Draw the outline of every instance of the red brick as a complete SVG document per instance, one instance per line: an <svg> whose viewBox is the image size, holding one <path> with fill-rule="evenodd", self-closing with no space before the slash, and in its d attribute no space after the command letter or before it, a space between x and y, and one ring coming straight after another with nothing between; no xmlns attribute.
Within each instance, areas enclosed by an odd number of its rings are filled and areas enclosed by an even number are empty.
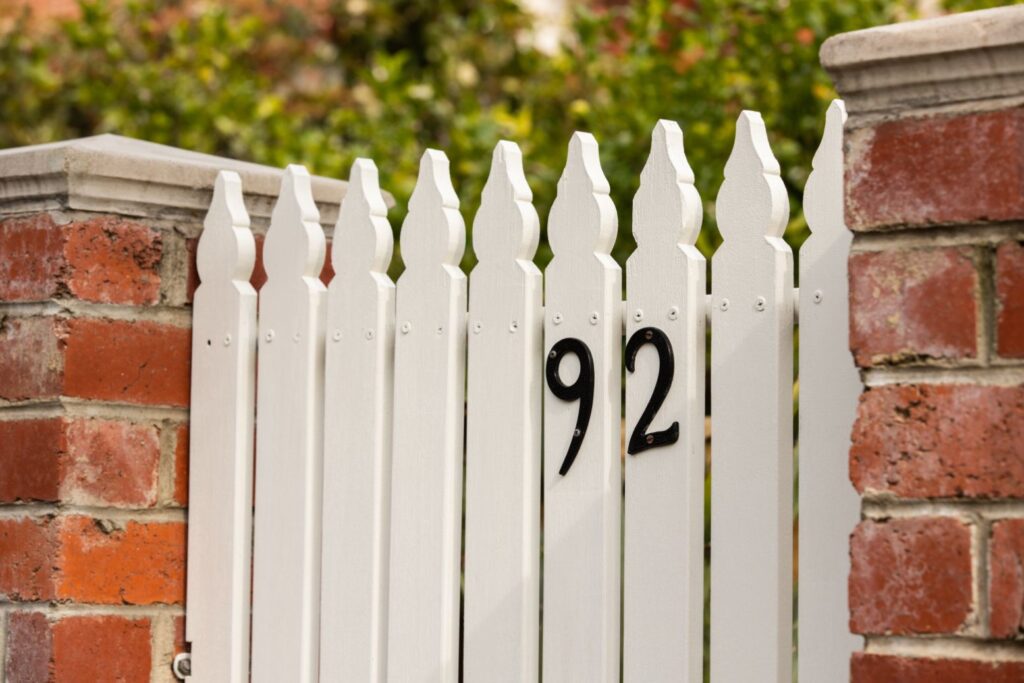
<svg viewBox="0 0 1024 683"><path fill-rule="evenodd" d="M67 425L67 454L63 469L60 497L62 501L85 505L105 506L110 505L148 507L156 504L160 453L159 433L156 427L109 420L83 419L70 421Z"/></svg>
<svg viewBox="0 0 1024 683"><path fill-rule="evenodd" d="M173 499L175 503L184 506L188 504L189 429L187 425L180 425L176 431L174 470L175 475Z"/></svg>
<svg viewBox="0 0 1024 683"><path fill-rule="evenodd" d="M847 224L855 231L868 231L890 227L1019 220L1024 217L1024 165L1020 160L1024 147L1024 108L954 116L921 118L886 121L870 127L856 129L848 133L845 188Z"/></svg>
<svg viewBox="0 0 1024 683"><path fill-rule="evenodd" d="M99 681L108 681L120 683L149 683L151 675L151 626L149 618L131 618L116 616L67 616L52 625L52 642L55 680L60 683L95 683Z"/></svg>
<svg viewBox="0 0 1024 683"><path fill-rule="evenodd" d="M53 679L52 654L52 635L51 626L44 614L37 612L12 612L9 619L5 663L6 679L7 683L50 683Z"/></svg>
<svg viewBox="0 0 1024 683"><path fill-rule="evenodd" d="M1008 358L1024 358L1024 244L1014 241L1001 243L996 251L995 268L995 288L997 319L996 324L996 351L998 355Z"/></svg>
<svg viewBox="0 0 1024 683"><path fill-rule="evenodd" d="M862 367L886 364L942 359L959 360L977 358L978 280L973 248L965 247L854 253L849 259L851 336L850 342L857 364Z"/></svg>
<svg viewBox="0 0 1024 683"><path fill-rule="evenodd" d="M9 503L17 501L56 501L59 497L62 457L66 450L66 444L63 421L58 417L45 419L11 420L0 421L0 503Z"/></svg>
<svg viewBox="0 0 1024 683"><path fill-rule="evenodd" d="M851 683L1020 683L1024 678L1024 662L1016 661L995 662L959 659L933 659L890 656L857 652L852 657Z"/></svg>
<svg viewBox="0 0 1024 683"><path fill-rule="evenodd" d="M106 303L131 304L151 304L159 302L160 278L158 270L162 255L162 243L160 233L144 225L112 216L101 216L69 225L65 253L69 271L67 285L73 296L83 300Z"/></svg>
<svg viewBox="0 0 1024 683"><path fill-rule="evenodd" d="M1024 519L1010 519L993 523L989 547L989 585L990 627L991 635L996 638L1012 638L1024 635Z"/></svg>
<svg viewBox="0 0 1024 683"><path fill-rule="evenodd" d="M49 317L16 318L0 316L0 398L12 401L55 398L61 394L64 380L64 351L66 343L66 322L59 318Z"/></svg>
<svg viewBox="0 0 1024 683"><path fill-rule="evenodd" d="M182 604L184 600L185 524L173 522L104 522L81 516L72 516L59 519L59 543L57 589L57 598L100 604Z"/></svg>
<svg viewBox="0 0 1024 683"><path fill-rule="evenodd" d="M50 519L40 520L26 517L0 520L0 595L10 600L33 601L49 600L54 598L54 561L55 551Z"/></svg>
<svg viewBox="0 0 1024 683"><path fill-rule="evenodd" d="M968 527L956 519L943 517L861 521L851 537L851 571L849 579L850 623L852 632L860 634L952 634L959 631L972 612L971 534Z"/></svg>
<svg viewBox="0 0 1024 683"><path fill-rule="evenodd" d="M189 329L147 321L127 321L80 318L69 320L65 357L65 394L77 397L139 404L187 406L189 401L189 378L191 334Z"/></svg>
<svg viewBox="0 0 1024 683"><path fill-rule="evenodd" d="M951 384L947 385L889 385L873 388L862 394L852 437L850 456L851 480L860 493L884 493L906 498L1024 498L1024 386L985 386Z"/></svg>
<svg viewBox="0 0 1024 683"><path fill-rule="evenodd" d="M0 301L37 301L49 299L59 295L62 291L64 264L63 257L64 235L47 212L26 217L12 218L0 221L0 286Z"/></svg>

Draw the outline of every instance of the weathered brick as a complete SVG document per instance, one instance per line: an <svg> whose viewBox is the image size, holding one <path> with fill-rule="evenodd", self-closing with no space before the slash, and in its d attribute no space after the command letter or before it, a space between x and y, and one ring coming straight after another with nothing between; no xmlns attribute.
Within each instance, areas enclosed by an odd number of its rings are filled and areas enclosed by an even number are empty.
<svg viewBox="0 0 1024 683"><path fill-rule="evenodd" d="M65 356L65 392L68 396L131 403L188 406L191 333L189 329L153 322L80 318L69 320Z"/></svg>
<svg viewBox="0 0 1024 683"><path fill-rule="evenodd" d="M114 216L99 216L91 219L73 223L67 227L68 236L64 251L68 269L67 286L73 296L88 301L123 304L152 304L158 302L160 287L159 265L162 255L162 244L160 232L142 224Z"/></svg>
<svg viewBox="0 0 1024 683"><path fill-rule="evenodd" d="M132 618L117 616L66 616L52 625L53 660L55 683L95 683L99 681L115 681L119 683L149 683L151 675L151 627L149 618Z"/></svg>
<svg viewBox="0 0 1024 683"><path fill-rule="evenodd" d="M1024 679L1024 661L984 661L960 659L946 659L914 658L863 653L859 652L853 654L851 669L851 683L1018 683Z"/></svg>
<svg viewBox="0 0 1024 683"><path fill-rule="evenodd" d="M993 523L989 546L989 584L990 630L993 637L1000 638L1012 638L1024 635L1024 519L1009 519Z"/></svg>
<svg viewBox="0 0 1024 683"><path fill-rule="evenodd" d="M100 604L182 604L184 599L184 578L186 537L184 524L173 522L112 522L80 516L61 517L58 523L59 547L58 557L57 598Z"/></svg>
<svg viewBox="0 0 1024 683"><path fill-rule="evenodd" d="M148 507L156 504L160 453L159 433L156 427L111 420L81 419L67 422L67 452L63 470L60 492L61 501L79 504L102 506L108 505Z"/></svg>
<svg viewBox="0 0 1024 683"><path fill-rule="evenodd" d="M873 388L862 394L852 437L850 456L851 480L860 493L885 493L906 498L1024 498L1024 386L987 386L960 384L923 385L887 385Z"/></svg>
<svg viewBox="0 0 1024 683"><path fill-rule="evenodd" d="M19 501L57 501L60 494L62 456L66 451L64 424L60 418L0 421L0 503L9 503Z"/></svg>
<svg viewBox="0 0 1024 683"><path fill-rule="evenodd" d="M973 249L968 247L945 248L853 253L849 260L850 298L850 345L858 365L862 367L936 359L955 360L972 359L978 357L977 340L978 299L979 281Z"/></svg>
<svg viewBox="0 0 1024 683"><path fill-rule="evenodd" d="M51 625L44 614L37 612L19 612L10 613L8 625L5 663L6 683L49 683L53 680L52 651L52 636Z"/></svg>
<svg viewBox="0 0 1024 683"><path fill-rule="evenodd" d="M855 231L866 231L899 226L919 226L1017 220L1024 218L1024 165L1019 160L1024 144L1024 109L1016 109L960 115L884 121L873 126L848 131L845 188L846 222Z"/></svg>
<svg viewBox="0 0 1024 683"><path fill-rule="evenodd" d="M996 251L995 267L996 349L997 354L1006 358L1024 358L1024 244L1014 241L1008 241L999 245Z"/></svg>
<svg viewBox="0 0 1024 683"><path fill-rule="evenodd" d="M971 533L967 526L956 519L944 517L895 518L887 521L866 520L860 523L851 537L851 572L849 577L850 625L853 633L906 635L917 634L953 634L961 630L972 611Z"/></svg>
<svg viewBox="0 0 1024 683"><path fill-rule="evenodd" d="M9 218L0 222L0 301L40 301L60 295L63 285L64 261L63 256L64 234L47 212L25 217Z"/></svg>
<svg viewBox="0 0 1024 683"><path fill-rule="evenodd" d="M0 596L5 596L8 600L31 601L51 600L55 597L53 572L54 568L55 550L50 519L36 519L26 517L0 519Z"/></svg>
<svg viewBox="0 0 1024 683"><path fill-rule="evenodd" d="M184 506L188 504L189 429L187 425L180 425L176 431L176 438L174 458L174 486L173 499L175 503Z"/></svg>
<svg viewBox="0 0 1024 683"><path fill-rule="evenodd" d="M23 318L6 317L0 316L0 399L12 401L55 398L60 395L63 387L65 366L64 351L66 343L66 322L61 319L47 316Z"/></svg>

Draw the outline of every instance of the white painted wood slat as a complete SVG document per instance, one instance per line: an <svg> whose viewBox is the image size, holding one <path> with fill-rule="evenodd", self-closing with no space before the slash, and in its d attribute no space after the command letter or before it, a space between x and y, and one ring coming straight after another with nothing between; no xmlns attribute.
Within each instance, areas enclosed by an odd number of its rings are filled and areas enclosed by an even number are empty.
<svg viewBox="0 0 1024 683"><path fill-rule="evenodd" d="M472 232L478 263L470 275L467 407L464 680L526 683L538 680L539 671L541 431L542 353L542 275L532 261L539 241L539 220L523 170L521 152L516 144L502 140L495 149L490 173Z"/></svg>
<svg viewBox="0 0 1024 683"><path fill-rule="evenodd" d="M634 370L626 373L626 455L623 656L624 679L627 683L702 682L703 622L704 414L706 261L694 245L700 230L703 209L683 150L683 133L675 122L660 121L654 130L650 153L633 206L633 232L639 245L627 262L626 367ZM660 408L652 405L659 376L670 385ZM644 412L657 409L647 426L639 423Z"/></svg>
<svg viewBox="0 0 1024 683"><path fill-rule="evenodd" d="M712 380L711 679L714 683L745 681L790 683L792 664L792 529L793 499L792 380L793 290L792 253L782 238L788 220L788 197L760 115L746 110L739 116L735 141L715 208L724 242L712 259Z"/></svg>
<svg viewBox="0 0 1024 683"><path fill-rule="evenodd" d="M420 172L401 234L401 247L406 269L397 282L394 409L388 663L388 680L416 683L431 682L454 683L458 676L461 530L467 291L466 278L458 266L465 247L465 227L450 178L448 158L440 151L428 150L421 159Z"/></svg>
<svg viewBox="0 0 1024 683"><path fill-rule="evenodd" d="M235 172L222 171L216 180L212 202L198 243L197 267L201 282L194 295L191 385L189 506L186 620L186 638L191 644L191 678L202 683L246 683L249 678L250 587L256 339L257 294L249 283L255 260L255 245L244 205L240 178Z"/></svg>
<svg viewBox="0 0 1024 683"><path fill-rule="evenodd" d="M597 141L588 133L575 133L569 145L568 156L551 212L548 233L554 256L546 271L545 349L548 368L554 359L564 396L580 396L573 401L557 397L549 377L544 400L544 473L543 680L547 683L601 683L619 680L621 505L622 470L620 456L621 414L621 270L609 254L616 235L617 217L600 164ZM587 352L578 346L573 352L571 338L583 343L588 351L593 373L581 372ZM569 457L574 439L580 443L575 459ZM590 419L577 419L589 407ZM589 374L593 380L592 390L587 388Z"/></svg>
<svg viewBox="0 0 1024 683"><path fill-rule="evenodd" d="M258 414L256 472L253 591L252 679L255 683L289 681L304 683L316 682L318 669L321 512L322 489L324 322L326 289L318 278L325 258L325 240L312 194L309 174L302 166L287 167L264 245L264 259L268 280L259 293Z"/></svg>
<svg viewBox="0 0 1024 683"><path fill-rule="evenodd" d="M800 251L800 320L799 559L799 681L835 681L847 679L851 653L860 648L861 639L849 632L847 592L847 579L850 570L848 537L859 519L859 498L848 477L848 452L861 384L849 347L849 313L847 265L853 235L845 226L843 214L843 126L847 115L841 100L835 100L828 109L823 137L813 161L813 170L807 182L803 204L811 234Z"/></svg>
<svg viewBox="0 0 1024 683"><path fill-rule="evenodd" d="M375 164L369 159L356 159L335 230L332 262L336 274L329 286L327 302L327 338L325 358L323 520L321 606L320 682L362 681L380 683L386 680L387 588L389 538L395 286L386 273L393 251L393 238Z"/></svg>

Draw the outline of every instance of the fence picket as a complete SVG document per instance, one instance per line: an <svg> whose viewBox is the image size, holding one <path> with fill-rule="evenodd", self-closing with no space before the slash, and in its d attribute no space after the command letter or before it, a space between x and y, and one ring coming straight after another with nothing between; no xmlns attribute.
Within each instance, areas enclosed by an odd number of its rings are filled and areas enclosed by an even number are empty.
<svg viewBox="0 0 1024 683"><path fill-rule="evenodd" d="M186 639L191 642L192 676L198 682L247 683L249 676L249 645L250 587L257 294L248 282L255 262L255 245L244 205L240 178L235 172L221 171L216 180L213 197L198 244L197 265L200 281L193 300L193 346L189 481L190 496L188 540Z"/></svg>
<svg viewBox="0 0 1024 683"><path fill-rule="evenodd" d="M626 412L627 441L625 507L623 665L625 682L702 681L703 636L704 398L706 261L694 245L702 222L702 206L684 153L682 132L675 122L660 121L654 129L650 153L633 206L633 232L639 245L627 262L626 364ZM641 423L643 413L657 411ZM659 408L656 396L665 398Z"/></svg>
<svg viewBox="0 0 1024 683"><path fill-rule="evenodd" d="M799 640L800 644L799 677L800 681L841 680L847 677L851 653L858 648L860 639L849 632L847 592L847 578L850 572L848 537L859 519L859 498L848 478L848 452L861 384L849 347L849 313L847 263L853 236L843 222L843 125L847 116L842 101L836 99L828 109L824 134L813 161L813 170L806 184L803 206L811 232L800 252L800 449Z"/></svg>
<svg viewBox="0 0 1024 683"><path fill-rule="evenodd" d="M422 156L419 175L400 237L406 269L398 281L396 319L399 328L395 345L393 461L389 615L388 678L396 681L453 683L458 677L463 434L466 336L466 278L458 266L465 247L465 227L450 178L448 159L441 151L429 150Z"/></svg>
<svg viewBox="0 0 1024 683"><path fill-rule="evenodd" d="M759 113L746 111L739 116L734 147L728 161L716 208L719 226L724 241L712 258L712 379L711 680L716 683L755 681L790 683L792 663L792 526L793 496L792 386L793 292L792 253L782 238L788 217L788 197Z"/></svg>
<svg viewBox="0 0 1024 683"><path fill-rule="evenodd" d="M393 251L393 238L375 164L369 159L356 159L335 229L332 261L336 275L328 287L324 404L324 450L320 681L385 682L387 619L387 581L389 536L395 286L386 273Z"/></svg>
<svg viewBox="0 0 1024 683"><path fill-rule="evenodd" d="M545 479L544 544L543 680L549 683L586 681L596 683L619 680L621 497L622 476L620 455L621 415L621 270L609 254L616 235L617 217L600 163L597 143L591 134L576 132L569 143L567 160L550 214L549 237L554 256L546 271L545 335L547 388L544 405L544 469Z"/></svg>
<svg viewBox="0 0 1024 683"><path fill-rule="evenodd" d="M539 241L539 220L523 170L521 152L516 144L502 141L495 147L491 170L474 224L473 239L479 262L470 275L467 408L464 679L528 683L539 676L539 643L542 330L541 306L542 276L532 260Z"/></svg>
<svg viewBox="0 0 1024 683"><path fill-rule="evenodd" d="M312 195L309 174L302 166L291 165L286 169L265 242L265 264L268 280L259 293L258 424L257 435L253 590L252 679L255 683L288 681L312 683L317 679L319 634L319 583L321 526L322 422L325 288L318 278L324 260L325 241Z"/></svg>

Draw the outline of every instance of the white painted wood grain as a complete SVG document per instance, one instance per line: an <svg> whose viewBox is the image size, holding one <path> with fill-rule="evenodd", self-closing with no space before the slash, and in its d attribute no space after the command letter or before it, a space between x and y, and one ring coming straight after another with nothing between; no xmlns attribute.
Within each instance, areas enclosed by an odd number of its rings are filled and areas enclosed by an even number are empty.
<svg viewBox="0 0 1024 683"><path fill-rule="evenodd" d="M712 380L711 679L714 683L745 681L790 683L792 664L792 540L793 480L792 388L793 280L791 251L782 238L788 220L788 197L760 115L746 110L739 116L734 147L725 169L725 180L717 198L716 211L723 242L712 258Z"/></svg>
<svg viewBox="0 0 1024 683"><path fill-rule="evenodd" d="M848 458L851 434L862 385L849 348L849 315L847 263L853 236L843 221L843 126L847 115L841 100L834 100L828 110L822 141L813 159L813 170L807 182L803 204L811 234L800 250L800 308L799 569L799 681L838 681L848 679L851 653L860 648L861 638L849 633L847 583L850 568L848 538L859 519L859 498L848 477Z"/></svg>
<svg viewBox="0 0 1024 683"><path fill-rule="evenodd" d="M325 258L325 240L312 194L309 174L302 166L287 167L264 245L264 261L268 279L259 294L258 420L257 433L253 590L252 677L253 683L289 681L311 683L317 680L318 662L323 420L324 322L326 289L318 278Z"/></svg>
<svg viewBox="0 0 1024 683"><path fill-rule="evenodd" d="M323 545L322 549L320 682L364 681L382 683L386 678L387 596L391 470L391 452L395 286L386 273L393 251L393 238L375 164L370 159L356 159L334 233L332 263L336 274L328 287L324 409Z"/></svg>
<svg viewBox="0 0 1024 683"><path fill-rule="evenodd" d="M429 150L421 158L420 171L401 233L401 247L406 269L397 282L393 453L388 662L388 679L405 683L454 683L458 678L461 527L467 296L466 278L458 266L465 247L465 227L450 178L448 158L440 151Z"/></svg>
<svg viewBox="0 0 1024 683"><path fill-rule="evenodd" d="M523 170L521 152L516 144L504 140L495 147L490 173L472 231L475 251L479 261L469 277L468 389L467 403L464 680L525 683L539 680L541 433L542 352L542 275L532 261L539 241L539 220Z"/></svg>
<svg viewBox="0 0 1024 683"><path fill-rule="evenodd" d="M193 303L191 406L190 417L189 506L186 618L186 640L191 643L192 678L201 683L246 683L249 678L249 660L253 460L257 296L249 281L255 261L255 245L244 205L240 177L234 172L221 171L216 179L213 197L198 244L197 267L200 280Z"/></svg>
<svg viewBox="0 0 1024 683"><path fill-rule="evenodd" d="M555 256L546 270L545 350L568 337L581 339L591 350L595 368L595 386L592 416L578 456L565 477L558 473L577 421L579 402L559 400L547 386L544 401L544 473L543 680L547 683L601 683L619 680L621 505L622 470L620 456L621 416L621 270L609 254L616 236L617 216L600 163L597 143L591 134L577 132L570 141L566 166L558 184L558 193L550 214L548 236ZM570 355L562 362L561 377L572 384L580 364Z"/></svg>
<svg viewBox="0 0 1024 683"><path fill-rule="evenodd" d="M623 667L625 683L702 682L703 647L703 508L704 504L705 326L706 261L695 246L703 215L700 197L693 183L695 177L684 155L682 131L675 122L660 121L654 129L650 153L633 206L633 232L639 245L627 262L626 339L630 339L639 329L654 327L665 333L673 347L674 369L670 391L647 431L661 431L678 422L678 442L626 456L624 563ZM652 396L660 366L658 351L648 343L637 354L634 372L626 374L626 444Z"/></svg>

